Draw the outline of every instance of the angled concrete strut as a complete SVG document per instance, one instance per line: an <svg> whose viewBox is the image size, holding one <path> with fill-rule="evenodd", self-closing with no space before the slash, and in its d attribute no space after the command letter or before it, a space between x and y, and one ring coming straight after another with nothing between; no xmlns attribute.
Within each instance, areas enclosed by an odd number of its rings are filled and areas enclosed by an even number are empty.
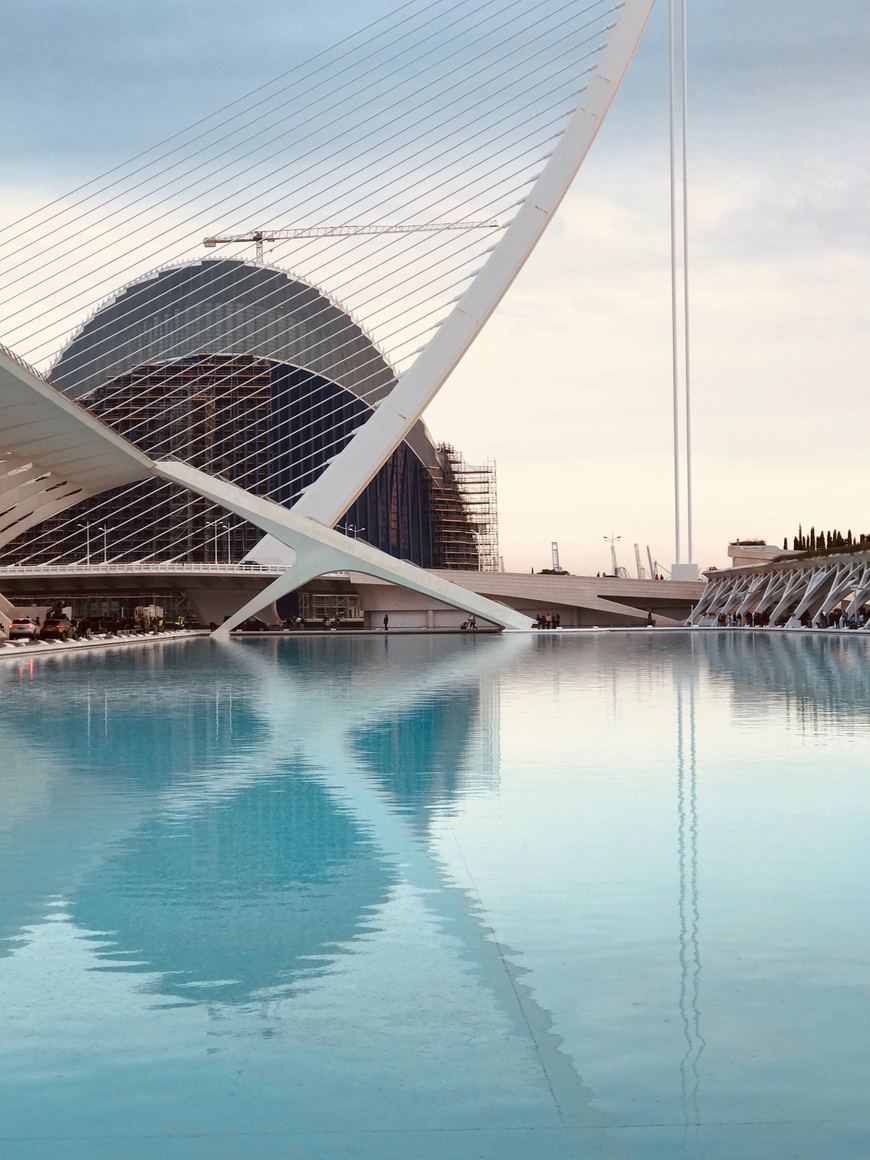
<svg viewBox="0 0 870 1160"><path fill-rule="evenodd" d="M436 576L408 562L397 560L364 542L352 539L268 500L254 496L237 486L176 460L160 460L155 466L156 475L180 484L256 525L296 553L296 564L225 622L215 633L224 638L250 615L298 586L326 572L352 570L375 577L436 599L505 628L529 628L532 623L529 617Z"/></svg>

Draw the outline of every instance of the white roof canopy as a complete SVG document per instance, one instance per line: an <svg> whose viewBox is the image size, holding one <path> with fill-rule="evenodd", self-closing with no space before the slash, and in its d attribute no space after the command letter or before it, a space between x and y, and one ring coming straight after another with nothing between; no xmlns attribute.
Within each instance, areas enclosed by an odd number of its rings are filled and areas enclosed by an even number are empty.
<svg viewBox="0 0 870 1160"><path fill-rule="evenodd" d="M153 473L150 459L63 394L5 347L0 346L0 548L45 519L99 492L146 478Z"/></svg>

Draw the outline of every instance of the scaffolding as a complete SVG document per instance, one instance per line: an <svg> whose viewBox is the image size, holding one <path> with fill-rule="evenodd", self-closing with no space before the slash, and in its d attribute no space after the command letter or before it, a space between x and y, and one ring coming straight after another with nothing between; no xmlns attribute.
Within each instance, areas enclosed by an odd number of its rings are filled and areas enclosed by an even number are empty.
<svg viewBox="0 0 870 1160"><path fill-rule="evenodd" d="M498 534L497 487L495 463L491 461L481 465L466 464L463 455L450 444L438 444L438 468L433 473L432 493L433 535L436 562L443 568L495 572L500 570Z"/></svg>

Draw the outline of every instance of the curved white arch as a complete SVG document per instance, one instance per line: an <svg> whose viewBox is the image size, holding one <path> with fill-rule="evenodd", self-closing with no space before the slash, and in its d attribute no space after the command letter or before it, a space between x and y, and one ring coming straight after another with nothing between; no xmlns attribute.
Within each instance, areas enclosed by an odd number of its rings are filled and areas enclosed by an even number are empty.
<svg viewBox="0 0 870 1160"><path fill-rule="evenodd" d="M422 414L471 345L530 256L570 186L588 152L622 82L650 16L654 0L626 0L584 94L584 101L569 118L558 144L512 222L490 256L424 350L369 419L294 505L293 511L332 527L361 493ZM256 548L250 558L258 559Z"/></svg>

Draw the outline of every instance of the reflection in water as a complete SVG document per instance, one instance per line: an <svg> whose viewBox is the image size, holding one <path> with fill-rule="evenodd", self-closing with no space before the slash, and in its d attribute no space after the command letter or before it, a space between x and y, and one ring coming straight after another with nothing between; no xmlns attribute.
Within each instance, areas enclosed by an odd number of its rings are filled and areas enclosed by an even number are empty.
<svg viewBox="0 0 870 1160"><path fill-rule="evenodd" d="M700 993L701 966L698 867L698 819L695 670L681 665L675 668L677 731L677 781L679 897L678 902L680 938L680 1014L686 1046L680 1065L681 1100L684 1123L684 1148L696 1148L698 1143L697 1130L701 1122L700 1090L701 1086L700 1062L705 1043L701 1028ZM686 750L685 721L685 693L688 697L688 754Z"/></svg>
<svg viewBox="0 0 870 1160"><path fill-rule="evenodd" d="M127 957L142 971L159 972L159 992L193 1001L248 1002L251 998L318 971L335 956L337 946L351 942L364 928L368 915L384 903L397 876L355 824L300 767L284 767L275 778L227 797L218 805L181 820L158 815L143 825L121 850L88 876L71 905L71 916L82 929L100 932L100 957L118 966Z"/></svg>
<svg viewBox="0 0 870 1160"><path fill-rule="evenodd" d="M848 728L862 718L870 690L866 636L804 636L799 632L747 631L705 634L696 644L710 673L728 682L735 702L745 714L763 718L771 698L778 702L790 722L810 735L832 721Z"/></svg>
<svg viewBox="0 0 870 1160"><path fill-rule="evenodd" d="M764 962L762 985L781 966L763 942L764 923L736 930L731 877L745 870L728 846L757 817L778 751L793 733L806 745L823 730L832 743L868 727L866 640L812 640L772 633L684 635L646 633L613 637L422 638L255 641L221 648L210 644L11 665L3 673L0 851L0 987L15 979L38 1008L55 983L14 973L52 924L67 923L87 952L78 998L110 985L132 1033L155 1026L178 1086L181 1121L208 1100L190 1079L206 1053L233 1055L250 1037L277 1056L233 1056L225 1074L209 1072L219 1104L255 1065L265 1069L244 1090L260 1116L321 1126L341 1111L351 1122L451 1126L594 1131L594 1155L640 1157L625 1127L675 1124L686 1156L739 1156L710 1150L704 1127L731 1114L749 1121L776 1112L779 1083L760 1110L723 1063L722 1012L734 1008L751 1031L769 1016L766 993L748 1013L738 1006L759 981L727 974L735 961ZM37 1107L48 1097L60 1106L72 1069L49 1036L20 1071ZM84 1099L98 1102L125 1044L90 1059ZM547 1145L453 1155L584 1155L573 1137L558 1151L553 1136ZM732 783L748 804L727 829L716 815ZM815 783L807 775L790 789L811 803L792 822L813 817ZM204 1042L199 1019L222 1019L220 1049ZM81 1107L83 1090L69 1088L67 1107ZM754 782L744 767L760 753ZM754 880L747 897L765 902Z"/></svg>

